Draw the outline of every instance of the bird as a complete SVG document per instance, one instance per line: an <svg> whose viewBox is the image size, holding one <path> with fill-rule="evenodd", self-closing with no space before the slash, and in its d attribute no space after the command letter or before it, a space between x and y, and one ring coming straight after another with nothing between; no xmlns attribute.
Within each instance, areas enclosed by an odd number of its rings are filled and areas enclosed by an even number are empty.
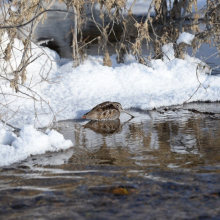
<svg viewBox="0 0 220 220"><path fill-rule="evenodd" d="M119 102L113 102L107 101L105 102L104 102L95 106L94 108L83 116L81 118L93 120L114 120L120 117L120 113L123 112L127 113L129 115L133 118L134 118L134 116L124 110Z"/></svg>

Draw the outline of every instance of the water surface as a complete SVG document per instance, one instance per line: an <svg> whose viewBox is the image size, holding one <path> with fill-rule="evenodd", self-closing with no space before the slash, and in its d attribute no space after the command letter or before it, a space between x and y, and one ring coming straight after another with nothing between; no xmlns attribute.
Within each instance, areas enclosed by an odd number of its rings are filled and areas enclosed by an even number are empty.
<svg viewBox="0 0 220 220"><path fill-rule="evenodd" d="M64 135L66 139L71 139L74 144L73 148L55 153L47 153L43 155L32 156L21 162L7 167L2 167L0 171L0 211L1 219L118 219L219 219L220 215L220 114L220 103L207 103L199 104L193 103L187 105L170 108L164 108L148 112L136 109L130 109L131 114L138 116L129 121L129 116L123 114L120 119L110 123L98 123L81 120L72 120L59 122L55 125L56 129Z"/></svg>

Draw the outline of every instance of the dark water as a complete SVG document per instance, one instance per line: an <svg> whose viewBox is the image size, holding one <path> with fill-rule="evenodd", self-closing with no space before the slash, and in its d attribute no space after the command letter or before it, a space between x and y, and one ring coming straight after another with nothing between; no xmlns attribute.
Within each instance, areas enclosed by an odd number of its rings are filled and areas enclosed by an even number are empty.
<svg viewBox="0 0 220 220"><path fill-rule="evenodd" d="M201 104L190 104L168 109L161 109L149 112L130 108L131 113L137 117L129 121L125 114L120 119L110 123L94 123L81 120L63 121L56 124L56 129L64 135L66 139L71 139L75 146L68 150L29 157L24 161L12 165L8 167L2 167L0 171L0 213L1 219L220 219L220 103L205 103Z"/></svg>
<svg viewBox="0 0 220 220"><path fill-rule="evenodd" d="M42 44L58 52L58 53L62 58L66 58L72 61L72 38L71 27L74 28L74 19L73 15L70 10L70 13L47 12L47 18L43 24L39 24L38 28L36 29L35 38L38 42L47 39L54 39L46 44ZM195 55L195 57L207 63L213 69L211 74L220 74L219 62L220 64L219 53L215 54L217 51L216 47L213 46L213 43L207 43L202 45ZM92 21L87 21L87 22L83 29L83 39L89 38L85 41L88 42L101 35L100 33ZM114 26L115 36L110 34L110 40L111 44L108 44L108 49L110 54L116 54L115 48L114 46L116 42L115 35L118 41L121 35L121 26L116 24ZM87 55L98 55L98 45L97 41L92 42L94 43L88 45L87 50ZM142 48L143 49L142 53L147 56L151 53L153 53L153 49L147 48L145 43L143 43ZM96 21L101 24L100 14L98 10L94 9L93 12ZM56 9L61 9L65 10L65 6L61 4L56 3L53 8ZM134 15L137 21L141 21L143 16L144 15ZM89 7L86 11L88 16L91 17L91 10ZM188 48L189 55L193 56L191 48ZM206 27L202 24L200 24L200 30L202 30ZM103 51L99 49L99 54L102 55ZM105 21L106 25L108 22L108 18ZM151 37L154 38L153 33ZM187 20L186 23L190 23ZM216 54L213 56L211 55Z"/></svg>

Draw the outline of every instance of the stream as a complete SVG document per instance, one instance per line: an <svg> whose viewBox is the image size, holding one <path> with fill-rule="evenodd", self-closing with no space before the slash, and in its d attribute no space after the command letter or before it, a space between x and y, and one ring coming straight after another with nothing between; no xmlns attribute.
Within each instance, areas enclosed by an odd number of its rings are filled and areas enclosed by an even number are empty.
<svg viewBox="0 0 220 220"><path fill-rule="evenodd" d="M54 153L49 152L45 154L32 156L23 161L0 169L0 207L1 219L113 219L220 219L220 103L193 103L150 111L144 111L136 109L127 110L137 117L131 120L128 115L122 114L120 119L109 122L93 122L86 120L76 120L60 121L53 127L74 143L73 147L67 150Z"/></svg>

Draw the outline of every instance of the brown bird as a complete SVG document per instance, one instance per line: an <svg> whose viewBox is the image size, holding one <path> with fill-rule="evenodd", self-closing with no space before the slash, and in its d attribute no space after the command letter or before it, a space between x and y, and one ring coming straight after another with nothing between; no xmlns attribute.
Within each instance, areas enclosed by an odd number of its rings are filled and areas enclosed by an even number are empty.
<svg viewBox="0 0 220 220"><path fill-rule="evenodd" d="M93 120L114 120L120 117L120 112L124 112L131 116L133 119L134 117L134 116L124 110L123 109L120 103L116 102L112 102L109 101L105 102L104 102L96 106L89 112L85 114L82 118Z"/></svg>

